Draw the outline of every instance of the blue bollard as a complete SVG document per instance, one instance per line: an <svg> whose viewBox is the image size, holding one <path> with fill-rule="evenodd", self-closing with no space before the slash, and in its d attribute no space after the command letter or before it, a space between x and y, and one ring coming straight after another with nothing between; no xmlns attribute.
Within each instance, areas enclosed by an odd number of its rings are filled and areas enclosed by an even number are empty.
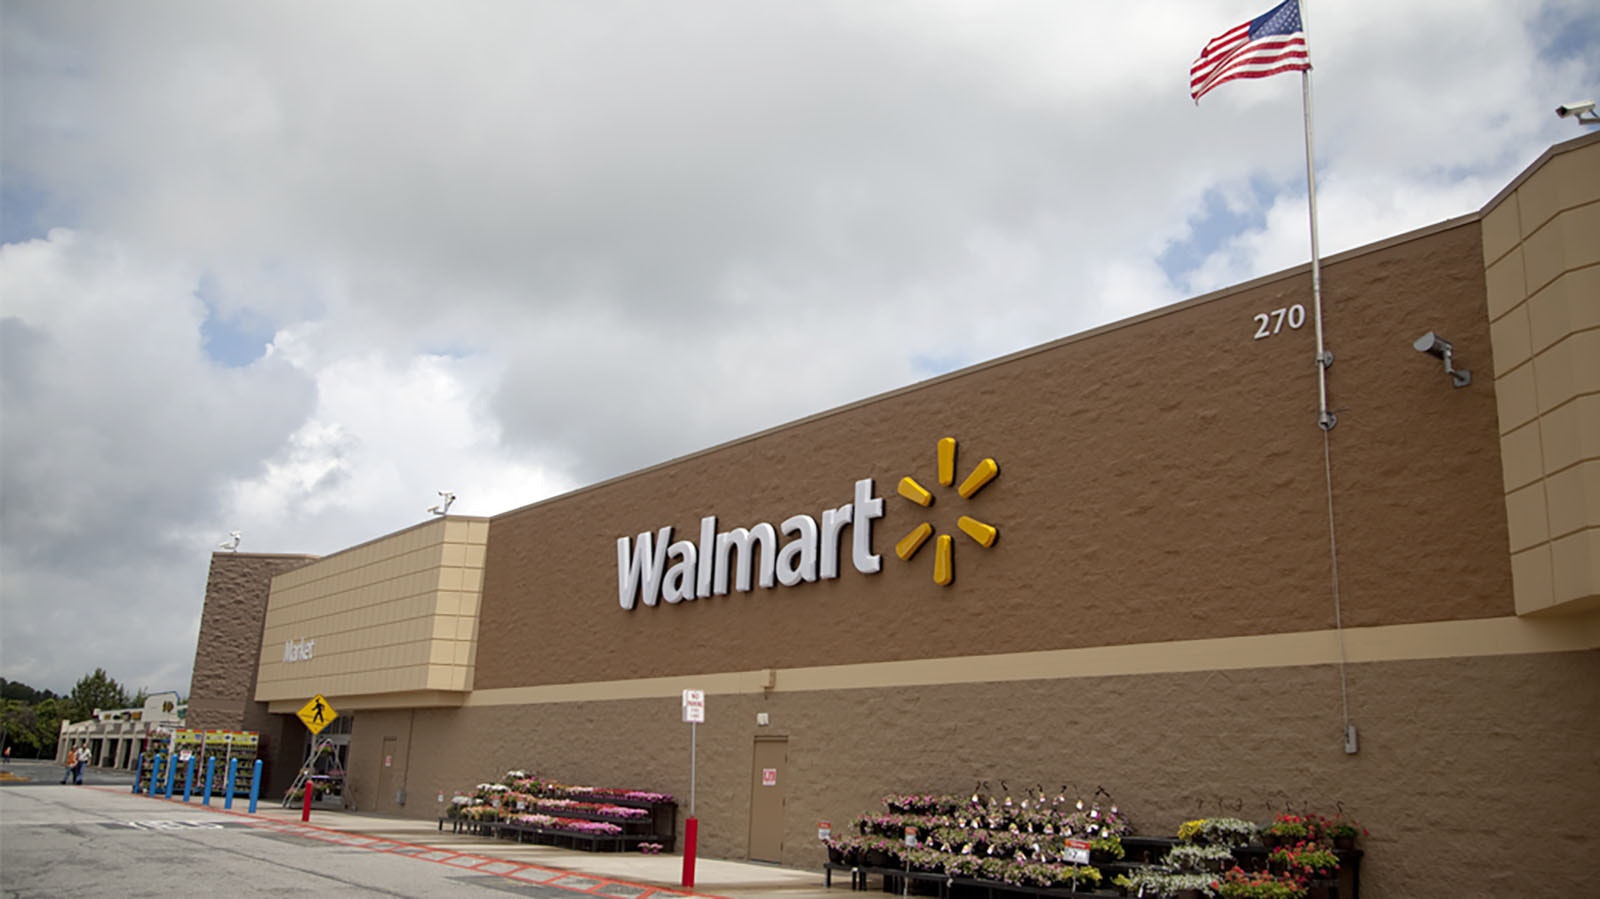
<svg viewBox="0 0 1600 899"><path fill-rule="evenodd" d="M186 804L191 801L195 764L195 758L191 755L185 764L185 778L183 792L183 800Z"/></svg>
<svg viewBox="0 0 1600 899"><path fill-rule="evenodd" d="M207 758L202 805L209 806L211 803L215 764L216 760L214 756Z"/></svg>
<svg viewBox="0 0 1600 899"><path fill-rule="evenodd" d="M234 797L238 758L229 758L224 789L224 810L231 810Z"/></svg>
<svg viewBox="0 0 1600 899"><path fill-rule="evenodd" d="M131 792L135 794L139 793L139 782L144 772L144 764L145 758L143 753L136 755L136 764L134 770L135 777L133 779L133 784Z"/></svg>
<svg viewBox="0 0 1600 899"><path fill-rule="evenodd" d="M170 800L173 796L175 781L175 775L178 759L175 755L168 755L166 775L164 783L164 798Z"/></svg>
<svg viewBox="0 0 1600 899"><path fill-rule="evenodd" d="M147 790L147 795L154 797L156 794L162 771L163 763L163 756L159 753L155 753L152 759L152 768Z"/></svg>
<svg viewBox="0 0 1600 899"><path fill-rule="evenodd" d="M260 788L260 783L263 766L262 760L258 759L254 762L249 801L248 812L255 815L257 807Z"/></svg>

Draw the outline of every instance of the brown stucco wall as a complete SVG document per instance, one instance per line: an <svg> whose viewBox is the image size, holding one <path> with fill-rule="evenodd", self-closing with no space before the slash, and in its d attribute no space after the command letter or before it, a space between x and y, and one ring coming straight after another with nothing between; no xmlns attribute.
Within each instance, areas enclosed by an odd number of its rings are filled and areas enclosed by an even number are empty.
<svg viewBox="0 0 1600 899"><path fill-rule="evenodd" d="M1323 433L1317 426L1313 325L1254 341L1254 314L1309 300L1309 274L1299 270L863 402L495 518L487 555L475 688L1168 641L1212 636L1320 630L1333 626ZM1332 260L1323 269L1332 405L1340 421L1329 437L1344 625L1353 626L1508 615L1513 613L1478 223L1469 219ZM886 511L873 533L884 571L865 577L844 564L840 579L626 612L617 605L616 540L672 524L675 539L695 539L701 515L717 514L719 530L842 505L861 477L874 477ZM1001 529L998 544L986 550L956 533L955 584L942 588L932 583L932 541L909 564L893 556L894 542L924 518L950 534L958 514L970 514ZM985 455L999 460L1001 476L970 501L936 485L934 447L944 435L959 438L958 481ZM1459 365L1477 368L1470 388L1453 390L1437 361L1410 347L1428 329L1454 340ZM939 500L926 511L894 495L902 474L934 488Z"/></svg>
<svg viewBox="0 0 1600 899"><path fill-rule="evenodd" d="M315 556L218 552L212 554L189 694L188 726L195 728L260 730L269 723L265 704L254 702L258 658L261 650L261 635L272 577L314 561Z"/></svg>
<svg viewBox="0 0 1600 899"><path fill-rule="evenodd" d="M264 794L279 795L291 782L298 763L299 742L284 716L269 715L266 704L254 701L262 631L272 577L315 561L316 556L217 552L212 554L189 694L187 726L196 729L248 730L262 734L261 756L266 759Z"/></svg>
<svg viewBox="0 0 1600 899"><path fill-rule="evenodd" d="M1589 889L1600 774L1600 651L1351 665L1352 715L1362 726L1361 753L1343 754L1337 668L1315 667L893 689L712 697L697 737L697 801L702 855L744 858L750 806L752 745L757 736L789 735L783 863L814 868L823 860L815 829L824 819L843 832L854 814L876 809L885 791L969 792L979 779L1021 790L1038 784L1087 798L1102 786L1144 833L1169 835L1188 817L1226 813L1263 821L1285 807L1352 814L1371 830L1362 871L1363 894L1374 897L1574 896ZM519 767L568 782L668 790L688 809L689 734L674 700L420 710L360 716L351 752L365 760L381 732L410 738L411 816L440 814L437 799ZM379 797L379 811L399 811L387 797ZM755 713L765 711L772 726L757 727Z"/></svg>

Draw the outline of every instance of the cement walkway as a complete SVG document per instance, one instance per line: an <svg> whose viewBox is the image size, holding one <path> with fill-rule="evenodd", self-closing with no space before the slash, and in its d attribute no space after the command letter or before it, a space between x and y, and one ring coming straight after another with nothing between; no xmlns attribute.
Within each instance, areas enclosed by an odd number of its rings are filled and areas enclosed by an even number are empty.
<svg viewBox="0 0 1600 899"><path fill-rule="evenodd" d="M849 881L825 889L822 872L757 863L697 858L693 889L682 887L682 856L586 852L544 845L529 844L440 830L435 821L313 809L308 823L302 825L300 809L284 809L276 803L261 803L251 818L264 825L312 839L322 839L356 846L394 844L423 847L425 851L411 856L484 873L494 873L524 881L544 883L606 895L608 885L645 887L654 896L681 894L746 899L841 899L849 892ZM246 807L236 800L233 814Z"/></svg>

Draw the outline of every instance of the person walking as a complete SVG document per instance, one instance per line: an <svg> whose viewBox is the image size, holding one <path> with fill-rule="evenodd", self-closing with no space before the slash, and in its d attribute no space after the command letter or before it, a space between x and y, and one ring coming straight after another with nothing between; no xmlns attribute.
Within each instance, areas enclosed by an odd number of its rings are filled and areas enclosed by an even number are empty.
<svg viewBox="0 0 1600 899"><path fill-rule="evenodd" d="M74 785L82 785L84 772L90 753L88 748L84 747L79 751L74 769Z"/></svg>
<svg viewBox="0 0 1600 899"><path fill-rule="evenodd" d="M67 784L73 775L77 765L78 757L78 752L76 748L72 748L69 752L65 761L65 768L61 784Z"/></svg>

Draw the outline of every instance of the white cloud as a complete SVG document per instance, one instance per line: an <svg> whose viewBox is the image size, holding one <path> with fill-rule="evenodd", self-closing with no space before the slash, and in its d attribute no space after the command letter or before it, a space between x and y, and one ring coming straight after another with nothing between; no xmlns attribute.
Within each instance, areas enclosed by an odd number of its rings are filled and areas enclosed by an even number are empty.
<svg viewBox="0 0 1600 899"><path fill-rule="evenodd" d="M1197 110L1186 95L1186 66L1207 38L1262 9L1219 0L1091 6L1053 2L590 2L581 4L340 2L7 3L0 76L0 174L8 222L69 228L4 248L4 673L60 689L96 665L153 687L185 689L207 550L236 528L247 550L326 553L416 522L441 488L459 493L455 512L485 514L1306 260L1299 80L1289 76L1220 88ZM1356 0L1312 7L1322 235L1328 253L1476 209L1547 144L1576 133L1548 112L1598 80L1594 55L1550 50L1551 22L1594 28L1587 4ZM207 303L221 318L253 322L274 335L268 353L249 366L227 369L205 355ZM107 620L148 636L149 650L73 644L37 604L44 590L71 593L50 615ZM1208 191L1235 214L1207 216Z"/></svg>

